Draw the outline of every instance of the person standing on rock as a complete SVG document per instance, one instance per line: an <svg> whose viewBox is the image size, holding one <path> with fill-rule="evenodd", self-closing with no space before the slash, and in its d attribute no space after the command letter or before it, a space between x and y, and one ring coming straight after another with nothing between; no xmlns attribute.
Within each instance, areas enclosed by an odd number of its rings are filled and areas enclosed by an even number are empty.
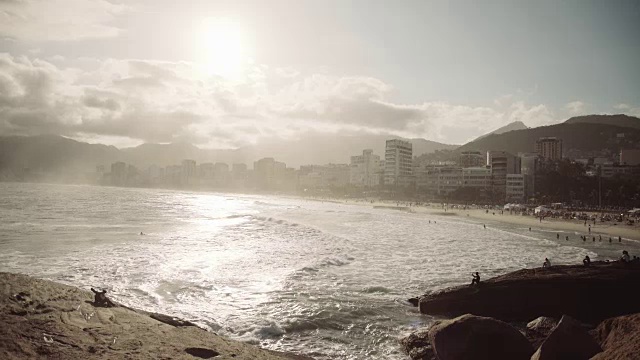
<svg viewBox="0 0 640 360"><path fill-rule="evenodd" d="M591 260L590 262L590 258L587 254L583 260L583 265L587 267L590 266Z"/></svg>
<svg viewBox="0 0 640 360"><path fill-rule="evenodd" d="M551 267L551 264L548 258L545 258L544 262L543 263L543 268L547 268Z"/></svg>

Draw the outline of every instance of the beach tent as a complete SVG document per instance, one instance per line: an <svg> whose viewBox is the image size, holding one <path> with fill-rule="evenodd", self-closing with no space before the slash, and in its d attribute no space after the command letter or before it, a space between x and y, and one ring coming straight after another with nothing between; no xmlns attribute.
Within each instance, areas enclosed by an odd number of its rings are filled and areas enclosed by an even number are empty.
<svg viewBox="0 0 640 360"><path fill-rule="evenodd" d="M546 212L551 211L551 209L543 206L539 206L535 208L534 211L535 214L538 214L542 212Z"/></svg>

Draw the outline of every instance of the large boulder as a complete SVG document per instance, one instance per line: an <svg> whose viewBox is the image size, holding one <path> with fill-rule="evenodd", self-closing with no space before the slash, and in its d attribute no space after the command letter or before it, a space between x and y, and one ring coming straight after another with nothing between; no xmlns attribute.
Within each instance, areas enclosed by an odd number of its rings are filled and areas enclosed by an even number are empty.
<svg viewBox="0 0 640 360"><path fill-rule="evenodd" d="M429 293L419 298L419 308L421 313L440 316L453 317L468 313L491 317L510 322L524 322L540 316L560 317L565 314L581 321L595 324L612 317L640 312L640 301L621 290L635 288L640 281L640 263L622 264L617 262L605 263L594 263L589 267L564 265L547 268L525 269L482 281L479 286L465 285Z"/></svg>
<svg viewBox="0 0 640 360"><path fill-rule="evenodd" d="M604 351L596 355L591 359L596 360L632 359L640 357L640 313L608 319L599 324L596 330L596 338Z"/></svg>
<svg viewBox="0 0 640 360"><path fill-rule="evenodd" d="M421 329L400 340L400 342L404 350L409 356L413 360L435 360L435 355L428 336L428 329Z"/></svg>
<svg viewBox="0 0 640 360"><path fill-rule="evenodd" d="M525 330L525 335L530 342L534 348L538 348L544 341L558 323L559 320L555 318L541 316L527 323Z"/></svg>
<svg viewBox="0 0 640 360"><path fill-rule="evenodd" d="M531 360L587 360L603 350L590 334L583 327L580 323L565 314L546 339L531 358Z"/></svg>
<svg viewBox="0 0 640 360"><path fill-rule="evenodd" d="M526 338L517 330L506 323L495 319L467 314L450 320L446 320L432 326L429 331L429 338L437 358L441 360L463 360L472 359L477 360L492 359L528 360L534 350Z"/></svg>

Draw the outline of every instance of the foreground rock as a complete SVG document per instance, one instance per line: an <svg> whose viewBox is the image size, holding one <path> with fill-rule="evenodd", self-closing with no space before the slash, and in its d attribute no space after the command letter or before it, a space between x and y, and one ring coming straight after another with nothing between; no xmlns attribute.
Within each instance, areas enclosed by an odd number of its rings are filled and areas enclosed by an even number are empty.
<svg viewBox="0 0 640 360"><path fill-rule="evenodd" d="M597 339L604 351L594 356L592 360L636 359L640 358L640 314L634 314L632 315L622 316L606 320L599 324L596 330L596 335Z"/></svg>
<svg viewBox="0 0 640 360"><path fill-rule="evenodd" d="M120 306L112 308L93 307L91 293L69 286L16 274L0 273L0 359L7 359L176 359L252 359L265 360L288 359L311 359L306 357L269 351L244 343L230 340L199 328L188 322L159 314L150 314Z"/></svg>
<svg viewBox="0 0 640 360"><path fill-rule="evenodd" d="M435 354L431 345L428 334L429 329L423 329L410 334L410 335L400 340L400 342L404 350L409 356L413 360L435 360Z"/></svg>
<svg viewBox="0 0 640 360"><path fill-rule="evenodd" d="M531 358L531 360L582 360L589 359L602 351L601 347L577 321L567 316L563 316L560 321L553 329L546 339Z"/></svg>
<svg viewBox="0 0 640 360"><path fill-rule="evenodd" d="M525 335L534 348L538 348L544 341L558 323L560 321L556 319L548 317L540 317L533 320L526 325L525 331Z"/></svg>
<svg viewBox="0 0 640 360"><path fill-rule="evenodd" d="M490 318L471 315L467 314L454 319L442 321L433 325L429 330L429 338L436 356L440 360L462 360L473 359L477 360L494 359L528 360L534 351L530 343L520 332L504 322Z"/></svg>
<svg viewBox="0 0 640 360"><path fill-rule="evenodd" d="M539 316L560 317L565 314L585 322L596 324L604 319L620 315L640 312L640 298L620 289L634 289L640 282L640 263L624 264L617 262L608 263L598 262L589 267L579 266L555 266L548 268L524 269L484 281L478 286L459 286L419 297L419 308L422 313L433 315L456 316L468 313L495 318L506 321L528 321Z"/></svg>

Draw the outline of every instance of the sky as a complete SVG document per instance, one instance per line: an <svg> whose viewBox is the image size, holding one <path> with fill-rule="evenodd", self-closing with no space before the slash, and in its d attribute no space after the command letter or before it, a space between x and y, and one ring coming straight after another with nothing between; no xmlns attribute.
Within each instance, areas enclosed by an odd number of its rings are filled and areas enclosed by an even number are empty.
<svg viewBox="0 0 640 360"><path fill-rule="evenodd" d="M577 115L623 113L640 117L640 1L459 1L305 0L233 1L0 0L0 135L57 134L85 141L132 147L143 142L163 143L187 141L204 148L235 148L264 141L294 139L315 134L389 134L459 145L516 120L531 127L549 125Z"/></svg>

